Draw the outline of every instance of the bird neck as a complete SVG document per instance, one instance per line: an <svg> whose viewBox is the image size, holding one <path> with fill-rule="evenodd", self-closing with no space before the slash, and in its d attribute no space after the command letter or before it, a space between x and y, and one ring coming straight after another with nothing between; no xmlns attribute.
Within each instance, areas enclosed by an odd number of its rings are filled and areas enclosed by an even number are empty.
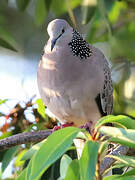
<svg viewBox="0 0 135 180"><path fill-rule="evenodd" d="M72 35L73 33L73 35L71 40L68 44L71 49L72 52L74 56L78 56L81 60L86 59L89 57L90 57L90 56L92 52L89 45L83 38L80 33L73 29Z"/></svg>

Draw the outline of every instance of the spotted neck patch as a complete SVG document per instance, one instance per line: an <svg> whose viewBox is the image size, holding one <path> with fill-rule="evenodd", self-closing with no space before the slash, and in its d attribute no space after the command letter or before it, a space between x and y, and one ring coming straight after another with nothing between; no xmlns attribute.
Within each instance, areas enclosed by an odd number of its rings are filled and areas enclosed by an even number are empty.
<svg viewBox="0 0 135 180"><path fill-rule="evenodd" d="M92 52L89 45L83 38L80 34L80 33L73 29L73 36L71 42L68 43L69 47L70 47L72 52L74 56L78 56L81 60L86 59L91 56Z"/></svg>

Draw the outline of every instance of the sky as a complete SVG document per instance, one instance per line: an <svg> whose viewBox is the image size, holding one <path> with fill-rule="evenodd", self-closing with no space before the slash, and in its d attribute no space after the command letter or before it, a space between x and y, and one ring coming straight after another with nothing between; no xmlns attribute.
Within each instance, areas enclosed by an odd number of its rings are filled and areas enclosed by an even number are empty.
<svg viewBox="0 0 135 180"><path fill-rule="evenodd" d="M13 102L13 106L16 101L26 101L30 99L33 95L37 95L37 97L40 97L39 92L38 94L37 79L36 80L38 64L39 61L37 56L36 55L34 60L30 57L31 56L27 57L21 54L5 49L0 47L0 69L1 67L0 74L0 99L9 99L9 106L13 107L12 106L12 102ZM3 108L5 107L1 106L0 106L0 111L2 107ZM31 58L31 60L27 60L27 58Z"/></svg>
<svg viewBox="0 0 135 180"><path fill-rule="evenodd" d="M31 96L36 93L37 95L38 91L36 81L37 70L38 66L38 59L34 58L37 60L28 60L26 59L31 57L25 57L25 56L15 52L2 48L0 48L0 68L1 66L0 75L0 98L9 98L14 99L18 98L20 100L25 100L23 99L27 96Z"/></svg>

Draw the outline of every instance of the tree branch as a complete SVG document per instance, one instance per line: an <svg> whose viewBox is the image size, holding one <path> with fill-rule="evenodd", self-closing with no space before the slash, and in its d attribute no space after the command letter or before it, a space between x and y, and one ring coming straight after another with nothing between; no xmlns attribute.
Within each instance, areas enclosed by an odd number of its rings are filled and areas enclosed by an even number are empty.
<svg viewBox="0 0 135 180"><path fill-rule="evenodd" d="M49 136L52 132L52 130L41 130L43 131L34 132L30 132L17 134L6 138L1 140L0 141L0 151L8 149L13 146L24 144L30 143L33 142L37 142L41 141Z"/></svg>
<svg viewBox="0 0 135 180"><path fill-rule="evenodd" d="M100 166L100 170L101 176L110 166L111 168L111 166L116 160L112 158L108 157L105 157L101 163ZM113 151L106 155L123 155L127 154L127 153L129 149L127 146L118 145L115 149L111 150Z"/></svg>

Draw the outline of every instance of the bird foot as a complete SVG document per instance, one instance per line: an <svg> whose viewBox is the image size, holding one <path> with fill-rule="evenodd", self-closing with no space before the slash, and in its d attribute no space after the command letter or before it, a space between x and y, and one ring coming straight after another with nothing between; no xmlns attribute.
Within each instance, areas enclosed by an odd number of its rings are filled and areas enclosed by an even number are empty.
<svg viewBox="0 0 135 180"><path fill-rule="evenodd" d="M71 123L59 124L61 125L54 126L53 131L54 131L67 127L73 126L74 123L72 121Z"/></svg>
<svg viewBox="0 0 135 180"><path fill-rule="evenodd" d="M84 125L83 125L78 128L85 129L91 134L92 134L91 125L92 127L92 121L90 121Z"/></svg>

